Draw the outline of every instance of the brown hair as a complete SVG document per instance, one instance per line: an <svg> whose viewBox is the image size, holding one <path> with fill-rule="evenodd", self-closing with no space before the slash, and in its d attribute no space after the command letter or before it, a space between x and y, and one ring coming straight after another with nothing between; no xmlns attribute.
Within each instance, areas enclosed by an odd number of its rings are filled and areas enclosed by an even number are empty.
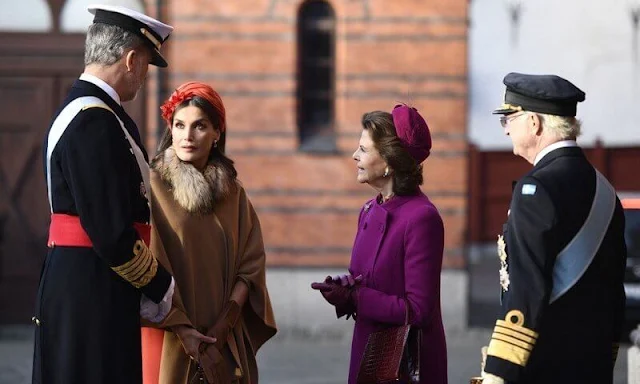
<svg viewBox="0 0 640 384"><path fill-rule="evenodd" d="M212 123L214 128L220 131L220 136L216 147L212 147L209 153L208 163L213 163L226 169L234 180L237 176L237 171L232 160L225 155L226 133L226 129L222 130L226 123L223 116L218 112L219 108L215 108L205 99L199 96L194 96L189 99L185 100L176 106L172 114L170 123L162 137L154 161L161 158L165 150L172 145L171 127L173 122L173 118L176 112L188 106L193 106L201 109Z"/></svg>
<svg viewBox="0 0 640 384"><path fill-rule="evenodd" d="M414 194L423 182L423 168L421 164L417 164L415 160L403 146L397 135L392 116L390 113L381 111L374 111L363 114L362 123L363 128L369 131L375 147L381 156L394 171L391 176L393 177L393 192L398 196Z"/></svg>

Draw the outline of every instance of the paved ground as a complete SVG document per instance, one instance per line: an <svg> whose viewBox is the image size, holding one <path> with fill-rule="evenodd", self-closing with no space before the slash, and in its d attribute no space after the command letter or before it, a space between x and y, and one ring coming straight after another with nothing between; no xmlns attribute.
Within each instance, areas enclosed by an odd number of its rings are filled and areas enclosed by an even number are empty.
<svg viewBox="0 0 640 384"><path fill-rule="evenodd" d="M263 347L258 356L262 384L346 384L350 344L350 336L339 330L332 334L312 332L292 328L282 332ZM450 384L467 384L470 377L478 375L480 367L480 348L487 343L499 308L497 277L498 264L494 244L471 255L469 265L469 331L447 332L449 380ZM0 384L25 384L30 383L32 351L32 329L26 325L21 327L0 327ZM623 347L620 351L615 373L615 384L627 384L627 348ZM280 325L288 322L279 320ZM299 315L295 310L293 315Z"/></svg>
<svg viewBox="0 0 640 384"><path fill-rule="evenodd" d="M259 363L262 370L260 375L268 383L295 384L342 384L346 383L348 368L349 343L321 343L317 347L307 342L276 341L264 347L263 354L259 356ZM480 348L488 341L489 331L485 330L473 330L466 332L448 336L449 382L457 384L469 383L469 378L479 373L480 365Z"/></svg>
<svg viewBox="0 0 640 384"><path fill-rule="evenodd" d="M348 370L348 361L349 345L339 344L322 344L317 345L307 342L276 341L266 345L259 358L259 364L261 371L261 382L269 384L345 384ZM473 329L465 332L447 336L448 352L448 368L449 384L469 384L469 378L479 374L481 357L480 348L488 342L490 335L490 330L484 329ZM623 347L620 352L621 359L618 359L614 384L627 384L626 354L627 348Z"/></svg>
<svg viewBox="0 0 640 384"><path fill-rule="evenodd" d="M262 384L345 384L348 366L349 344L343 341L325 342L292 338L275 338L262 349L258 357ZM32 340L29 327L16 327L18 328L0 329L0 384L26 384L30 382L31 368ZM480 347L486 343L491 332L486 329L473 329L468 331L448 335L449 380L450 384L466 384L471 376L475 375L479 372ZM626 348L622 348L618 361L615 384L626 384Z"/></svg>

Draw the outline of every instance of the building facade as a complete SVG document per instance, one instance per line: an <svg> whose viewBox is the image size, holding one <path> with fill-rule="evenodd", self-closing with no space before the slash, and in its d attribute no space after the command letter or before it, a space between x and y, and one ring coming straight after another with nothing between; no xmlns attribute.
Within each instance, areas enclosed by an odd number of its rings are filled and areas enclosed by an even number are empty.
<svg viewBox="0 0 640 384"><path fill-rule="evenodd" d="M572 0L568 1L538 0L534 2L519 0L472 0L469 7L469 89L468 134L471 147L469 160L471 165L468 238L470 243L493 241L506 218L506 213L511 195L511 181L523 175L531 166L524 160L511 155L511 142L491 112L500 103L504 90L501 79L509 72L546 74L553 73L569 79L586 93L586 100L578 105L577 117L582 121L582 134L578 139L592 163L609 179L618 191L640 191L640 180L634 172L640 162L640 86L640 0L620 0L609 2Z"/></svg>
<svg viewBox="0 0 640 384"><path fill-rule="evenodd" d="M464 265L463 253L467 181L466 138L466 1L439 1L401 0L391 3L382 0L302 1L245 0L232 2L210 1L166 1L160 14L177 28L166 49L171 63L162 87L164 95L184 81L197 80L209 83L221 93L228 111L228 154L236 161L241 178L260 214L268 250L269 266L345 266L348 262L359 209L374 191L355 182L355 165L350 156L356 148L361 130L360 120L363 113L372 110L391 110L397 102L410 103L423 113L433 133L433 154L425 164L425 190L441 209L447 229L445 267L458 268ZM150 99L149 111L157 110Z"/></svg>
<svg viewBox="0 0 640 384"><path fill-rule="evenodd" d="M296 283L272 284L275 298L298 288L293 310L313 318L316 297L307 299L309 281L323 278L328 271L344 270L348 263L359 210L375 191L356 183L356 166L351 157L361 133L361 114L374 110L390 111L396 103L407 103L417 108L427 120L433 136L433 151L424 168L424 190L440 209L446 227L445 280L453 282L450 309L457 316L464 301L464 255L468 185L467 110L467 1L379 0L226 0L105 0L109 4L129 6L172 24L176 29L164 49L170 68L150 71L144 93L126 107L138 122L150 153L154 152L158 137L166 128L159 118L159 104L182 82L193 80L207 82L220 92L227 108L228 124L227 153L236 163L242 181L261 218L272 282L293 275ZM92 19L85 7L93 1L27 0L9 3L0 17L0 112L6 117L0 124L0 267L0 323L28 322L45 248L49 212L42 173L41 144L51 115L82 68L83 34Z"/></svg>

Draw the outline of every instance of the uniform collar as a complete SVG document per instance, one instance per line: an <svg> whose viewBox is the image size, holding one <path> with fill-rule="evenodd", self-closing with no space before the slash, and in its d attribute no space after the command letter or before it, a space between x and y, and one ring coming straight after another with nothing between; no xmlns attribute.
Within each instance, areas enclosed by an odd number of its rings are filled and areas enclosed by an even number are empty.
<svg viewBox="0 0 640 384"><path fill-rule="evenodd" d="M118 94L111 86L101 79L93 75L85 73L82 73L78 79L91 83L95 85L101 89L106 93L119 105L121 105L120 98Z"/></svg>
<svg viewBox="0 0 640 384"><path fill-rule="evenodd" d="M533 165L537 165L538 163L544 156L557 149L569 147L578 147L576 140L564 140L552 144L548 146L541 150L535 158Z"/></svg>

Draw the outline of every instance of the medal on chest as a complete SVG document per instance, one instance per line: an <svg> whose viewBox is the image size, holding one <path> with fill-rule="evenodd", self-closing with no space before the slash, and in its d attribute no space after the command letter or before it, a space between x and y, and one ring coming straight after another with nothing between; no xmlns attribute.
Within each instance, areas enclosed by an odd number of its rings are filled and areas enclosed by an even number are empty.
<svg viewBox="0 0 640 384"><path fill-rule="evenodd" d="M498 235L497 246L498 256L500 260L499 278L502 289L505 293L507 291L510 283L508 271L507 266L507 261L506 244L503 235Z"/></svg>

